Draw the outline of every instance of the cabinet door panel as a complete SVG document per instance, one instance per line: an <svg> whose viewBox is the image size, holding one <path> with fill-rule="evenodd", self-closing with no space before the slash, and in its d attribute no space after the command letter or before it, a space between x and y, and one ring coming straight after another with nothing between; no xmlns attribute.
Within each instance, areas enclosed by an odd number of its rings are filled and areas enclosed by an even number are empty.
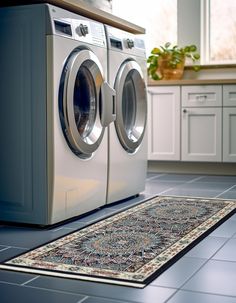
<svg viewBox="0 0 236 303"><path fill-rule="evenodd" d="M236 106L236 85L224 85L223 88L223 106Z"/></svg>
<svg viewBox="0 0 236 303"><path fill-rule="evenodd" d="M149 123L148 127L149 131L148 142L148 160L180 160L180 88L176 86L170 87L157 87L149 89L149 100L148 119Z"/></svg>
<svg viewBox="0 0 236 303"><path fill-rule="evenodd" d="M221 108L184 108L182 114L182 160L187 161L221 161L221 155L222 131L221 127L222 125L222 121Z"/></svg>
<svg viewBox="0 0 236 303"><path fill-rule="evenodd" d="M207 107L222 106L222 86L220 85L196 85L194 86L183 86L182 89L182 106L191 107Z"/></svg>
<svg viewBox="0 0 236 303"><path fill-rule="evenodd" d="M236 137L235 132L236 134L236 108L232 108L228 107L230 108L223 108L223 161L226 162L236 162Z"/></svg>

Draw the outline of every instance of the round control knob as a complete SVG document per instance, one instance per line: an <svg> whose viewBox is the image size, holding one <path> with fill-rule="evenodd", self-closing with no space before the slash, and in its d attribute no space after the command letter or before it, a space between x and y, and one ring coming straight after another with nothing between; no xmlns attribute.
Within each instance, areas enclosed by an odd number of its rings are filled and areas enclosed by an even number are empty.
<svg viewBox="0 0 236 303"><path fill-rule="evenodd" d="M88 26L83 24L80 24L76 29L77 34L80 36L84 36L84 37L89 33L88 28Z"/></svg>
<svg viewBox="0 0 236 303"><path fill-rule="evenodd" d="M134 47L134 41L130 39L127 39L127 45L129 49L130 47L130 49Z"/></svg>

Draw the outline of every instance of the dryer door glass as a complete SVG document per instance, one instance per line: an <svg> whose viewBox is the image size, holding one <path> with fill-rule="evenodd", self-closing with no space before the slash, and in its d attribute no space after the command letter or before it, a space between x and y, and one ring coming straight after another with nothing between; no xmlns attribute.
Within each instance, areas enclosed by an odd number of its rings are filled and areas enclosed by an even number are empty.
<svg viewBox="0 0 236 303"><path fill-rule="evenodd" d="M117 116L115 124L118 136L121 143L124 149L131 153L135 152L141 143L145 132L146 123L147 115L147 106L146 87L142 72L139 65L134 61L128 61L123 64L120 69L118 75L116 79L115 87L117 95Z"/></svg>
<svg viewBox="0 0 236 303"><path fill-rule="evenodd" d="M84 64L80 68L77 74L75 82L73 99L74 105L74 114L76 126L81 138L86 139L91 133L93 129L96 117L96 113L97 109L96 104L97 100L96 99L96 88L94 84L94 80L88 68Z"/></svg>
<svg viewBox="0 0 236 303"><path fill-rule="evenodd" d="M101 123L99 110L100 102L100 93L101 87L104 82L103 74L101 65L97 57L90 50L81 50L77 49L70 56L65 65L61 81L59 96L59 105L61 122L65 137L70 147L75 154L84 159L92 156L92 155L100 145L104 132L104 128Z"/></svg>

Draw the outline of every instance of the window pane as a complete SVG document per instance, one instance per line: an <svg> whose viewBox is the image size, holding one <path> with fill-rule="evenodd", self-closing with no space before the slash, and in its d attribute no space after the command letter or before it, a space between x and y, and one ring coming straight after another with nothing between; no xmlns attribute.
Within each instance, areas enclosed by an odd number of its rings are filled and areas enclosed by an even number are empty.
<svg viewBox="0 0 236 303"><path fill-rule="evenodd" d="M145 6L143 1L131 0L113 0L112 5L112 10L113 14L118 16L135 24L144 27L146 30L146 35L144 36L146 45L147 54L148 56L153 47L157 47L164 44L168 42L175 44L177 43L177 0L145 0Z"/></svg>
<svg viewBox="0 0 236 303"><path fill-rule="evenodd" d="M236 41L236 0L210 0L210 61L226 61L236 59L236 47L235 49Z"/></svg>

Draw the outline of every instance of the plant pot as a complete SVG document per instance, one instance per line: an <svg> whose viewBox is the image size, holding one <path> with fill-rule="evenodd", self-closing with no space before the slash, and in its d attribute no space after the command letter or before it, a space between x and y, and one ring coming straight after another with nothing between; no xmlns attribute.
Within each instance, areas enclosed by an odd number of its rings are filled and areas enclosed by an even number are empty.
<svg viewBox="0 0 236 303"><path fill-rule="evenodd" d="M162 78L162 80L174 80L181 79L183 75L184 70L185 60L177 65L176 68L172 68L169 63L169 59L159 59L159 63L158 61L159 66L158 70L158 74L161 74Z"/></svg>

